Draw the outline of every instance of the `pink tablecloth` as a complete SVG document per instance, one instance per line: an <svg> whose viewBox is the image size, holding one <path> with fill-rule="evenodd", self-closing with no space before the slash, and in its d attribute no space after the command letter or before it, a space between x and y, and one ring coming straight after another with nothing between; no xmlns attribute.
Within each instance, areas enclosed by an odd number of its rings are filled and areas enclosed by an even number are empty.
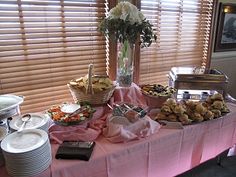
<svg viewBox="0 0 236 177"><path fill-rule="evenodd" d="M193 125L185 126L184 129L161 129L155 134L145 138L124 143L111 143L100 135L96 140L96 145L90 160L88 162L79 160L58 160L54 158L50 168L49 168L38 177L63 177L67 176L86 177L161 177L169 177L174 176L192 168L201 163L213 157L234 145L236 141L236 105L232 104L228 104L231 112L223 117ZM8 177L5 168L1 166L0 171L0 177ZM52 153L54 157L59 144L52 144ZM137 89L136 87L132 89Z"/></svg>

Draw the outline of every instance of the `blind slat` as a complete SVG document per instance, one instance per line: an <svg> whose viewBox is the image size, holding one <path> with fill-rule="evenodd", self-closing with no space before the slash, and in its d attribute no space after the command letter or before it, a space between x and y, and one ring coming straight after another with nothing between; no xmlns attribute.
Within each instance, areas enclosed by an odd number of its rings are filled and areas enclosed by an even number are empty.
<svg viewBox="0 0 236 177"><path fill-rule="evenodd" d="M208 44L212 14L213 0L198 0L194 1L184 0L175 1L167 0L154 1L150 0L141 0L141 10L145 16L153 25L153 27L157 36L157 42L155 42L148 48L141 49L140 62L140 84L155 83L168 83L168 78L166 76L172 67L183 66L198 66L205 65L206 60L205 60L208 49Z"/></svg>
<svg viewBox="0 0 236 177"><path fill-rule="evenodd" d="M8 93L23 95L25 100L21 107L23 112L42 111L52 105L61 103L72 99L69 91L66 85L71 79L83 76L87 74L89 64L94 63L94 72L97 74L106 74L106 60L107 54L105 37L97 30L99 22L105 15L107 3L106 0L29 0L25 1L7 0L0 0L0 88L1 94Z"/></svg>

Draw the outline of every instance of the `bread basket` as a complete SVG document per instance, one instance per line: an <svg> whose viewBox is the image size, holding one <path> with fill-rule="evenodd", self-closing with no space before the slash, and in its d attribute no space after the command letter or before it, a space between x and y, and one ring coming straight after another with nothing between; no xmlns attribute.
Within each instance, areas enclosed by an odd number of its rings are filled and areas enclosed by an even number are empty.
<svg viewBox="0 0 236 177"><path fill-rule="evenodd" d="M105 79L103 80L109 79L108 76L97 75L93 75L93 66L94 65L90 64L88 70L87 80L84 85L85 86L79 87L78 88L78 84L73 84L71 83L75 83L76 80L71 80L69 84L67 84L68 87L75 102L88 102L93 105L97 105L106 104L112 96L116 86L113 84L106 88L98 91L97 92L95 86L92 81L95 79L101 81L99 80Z"/></svg>

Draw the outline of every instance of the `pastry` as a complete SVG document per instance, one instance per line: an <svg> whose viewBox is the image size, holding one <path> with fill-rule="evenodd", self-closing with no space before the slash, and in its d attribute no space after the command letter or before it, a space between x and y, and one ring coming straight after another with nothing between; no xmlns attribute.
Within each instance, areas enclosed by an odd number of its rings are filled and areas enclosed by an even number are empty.
<svg viewBox="0 0 236 177"><path fill-rule="evenodd" d="M172 111L170 107L166 105L163 105L161 108L161 112L165 114L166 115L170 115L168 114L172 113Z"/></svg>
<svg viewBox="0 0 236 177"><path fill-rule="evenodd" d="M167 120L167 117L164 113L160 112L160 114L159 112L155 118L155 120Z"/></svg>
<svg viewBox="0 0 236 177"><path fill-rule="evenodd" d="M178 121L177 116L178 115L173 114L169 114L167 118L167 120L173 122L177 122Z"/></svg>
<svg viewBox="0 0 236 177"><path fill-rule="evenodd" d="M214 109L221 110L223 107L224 106L222 101L217 100L213 102L212 106Z"/></svg>
<svg viewBox="0 0 236 177"><path fill-rule="evenodd" d="M184 125L187 125L191 123L192 122L191 118L190 120L187 114L183 114L178 117L178 118L180 122Z"/></svg>
<svg viewBox="0 0 236 177"><path fill-rule="evenodd" d="M207 112L207 108L202 105L202 103L197 103L196 107L195 108L196 112L202 115L203 115Z"/></svg>
<svg viewBox="0 0 236 177"><path fill-rule="evenodd" d="M213 100L218 100L223 101L224 100L222 94L218 93L217 93L211 96L212 101Z"/></svg>
<svg viewBox="0 0 236 177"><path fill-rule="evenodd" d="M214 116L214 118L217 118L221 116L221 111L216 109L212 109L211 112L213 112Z"/></svg>
<svg viewBox="0 0 236 177"><path fill-rule="evenodd" d="M204 120L210 120L214 118L214 113L209 110L207 110L204 116Z"/></svg>

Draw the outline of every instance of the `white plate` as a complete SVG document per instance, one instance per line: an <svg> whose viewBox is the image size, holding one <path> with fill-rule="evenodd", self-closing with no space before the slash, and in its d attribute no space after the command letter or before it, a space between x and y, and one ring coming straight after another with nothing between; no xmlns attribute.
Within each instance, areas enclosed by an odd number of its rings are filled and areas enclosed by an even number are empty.
<svg viewBox="0 0 236 177"><path fill-rule="evenodd" d="M35 176L41 173L49 167L52 161L52 159L50 156L48 159L47 158L43 164L42 162L42 164L39 168L32 170L27 170L21 169L15 170L11 169L11 167L6 166L6 168L9 174L12 176L18 177L19 176L26 177L31 176Z"/></svg>
<svg viewBox="0 0 236 177"><path fill-rule="evenodd" d="M2 126L0 126L0 142L7 134L7 128Z"/></svg>
<svg viewBox="0 0 236 177"><path fill-rule="evenodd" d="M10 134L3 139L1 145L2 150L11 153L22 153L31 151L36 149L43 145L48 139L48 136L46 132L42 130L38 129L27 129L29 130L24 130L21 132L15 132L11 134Z"/></svg>
<svg viewBox="0 0 236 177"><path fill-rule="evenodd" d="M80 107L80 105L71 103L66 104L68 103L64 104L62 104L61 107L61 111L65 113L72 113L79 109Z"/></svg>
<svg viewBox="0 0 236 177"><path fill-rule="evenodd" d="M43 161L45 162L42 162L40 166L37 167L39 168L29 169L24 169L20 168L12 169L12 166L10 166L6 165L6 168L8 172L11 176L16 176L16 177L20 176L24 177L23 176L27 177L32 176L34 176L42 172L48 168L52 161L52 159L50 155L48 158Z"/></svg>
<svg viewBox="0 0 236 177"><path fill-rule="evenodd" d="M37 154L42 154L44 152L49 150L49 148L51 152L51 146L50 148L49 139L46 143L39 148L38 148L35 150L29 152L14 154L16 153L9 153L5 151L3 152L5 157L9 158L7 159L11 161L12 161L12 159L14 160L19 159L17 160L27 159L31 159L36 157L37 156L39 155Z"/></svg>
<svg viewBox="0 0 236 177"><path fill-rule="evenodd" d="M44 114L34 113L30 113L31 117L29 121L27 121L24 127L24 129L35 129L39 128L43 126L47 123L49 119L48 115ZM21 126L23 123L21 119L21 117L16 117L18 118L15 118L11 121L9 125L10 125L10 128L14 130L18 130Z"/></svg>
<svg viewBox="0 0 236 177"><path fill-rule="evenodd" d="M46 152L41 154L39 155L41 156L37 156L33 159L34 158L30 159L20 159L20 160L16 158L17 159L10 159L10 162L8 157L7 159L6 157L6 163L9 167L10 165L12 169L21 168L27 169L29 170L37 168L41 166L43 162L49 158L50 158L51 154L52 153Z"/></svg>

